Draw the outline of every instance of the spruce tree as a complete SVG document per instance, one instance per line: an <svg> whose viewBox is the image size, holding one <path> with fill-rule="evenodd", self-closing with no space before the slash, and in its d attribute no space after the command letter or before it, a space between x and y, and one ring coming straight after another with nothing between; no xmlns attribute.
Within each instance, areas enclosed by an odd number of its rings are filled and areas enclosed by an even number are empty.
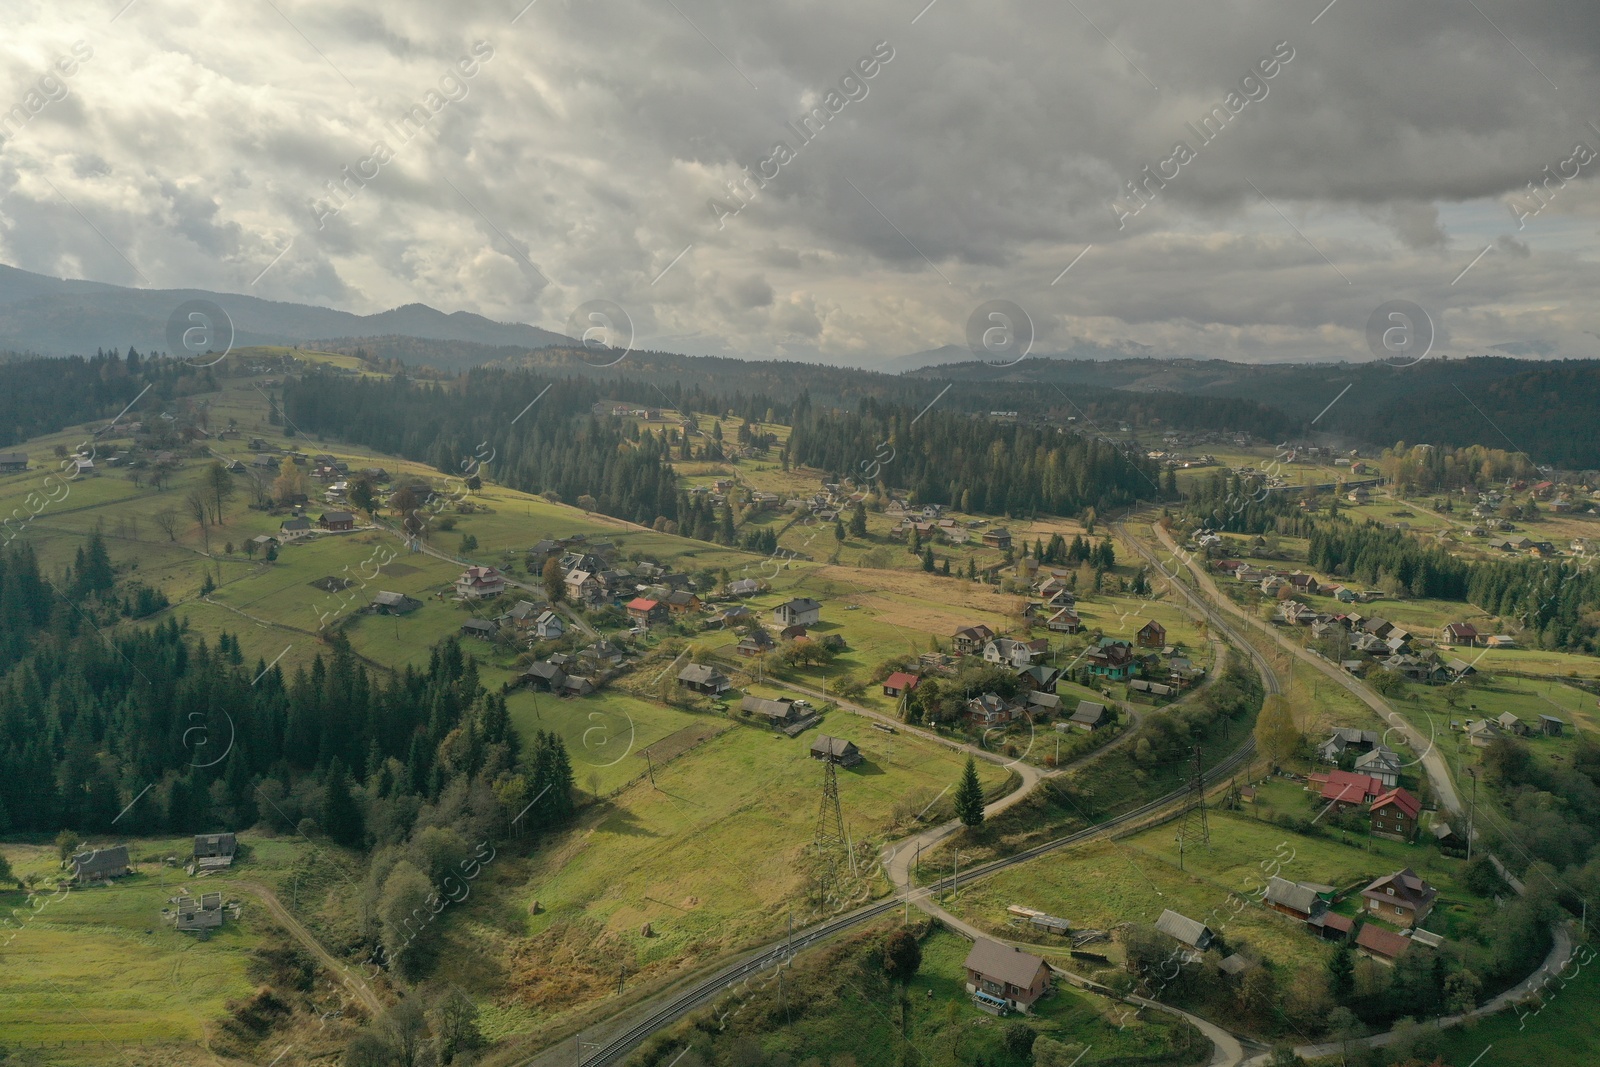
<svg viewBox="0 0 1600 1067"><path fill-rule="evenodd" d="M954 802L957 816L962 823L970 829L980 826L984 819L984 803L982 787L977 774L974 758L969 755L960 781L958 785Z"/></svg>

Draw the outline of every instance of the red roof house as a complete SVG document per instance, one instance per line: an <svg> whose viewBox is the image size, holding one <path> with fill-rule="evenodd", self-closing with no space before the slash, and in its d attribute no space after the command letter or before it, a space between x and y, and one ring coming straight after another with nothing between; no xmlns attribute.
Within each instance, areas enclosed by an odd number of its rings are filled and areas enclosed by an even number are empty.
<svg viewBox="0 0 1600 1067"><path fill-rule="evenodd" d="M660 611L660 603L656 600L637 596L624 607L630 617L643 622L648 622L657 617Z"/></svg>
<svg viewBox="0 0 1600 1067"><path fill-rule="evenodd" d="M891 674L883 683L883 693L888 696L897 697L915 688L919 681L919 676L905 672L897 671Z"/></svg>
<svg viewBox="0 0 1600 1067"><path fill-rule="evenodd" d="M1341 811L1347 806L1360 806L1384 793L1383 783L1379 779L1359 773L1336 770L1328 773L1321 792L1321 799L1339 804ZM1314 775L1314 779L1322 775Z"/></svg>

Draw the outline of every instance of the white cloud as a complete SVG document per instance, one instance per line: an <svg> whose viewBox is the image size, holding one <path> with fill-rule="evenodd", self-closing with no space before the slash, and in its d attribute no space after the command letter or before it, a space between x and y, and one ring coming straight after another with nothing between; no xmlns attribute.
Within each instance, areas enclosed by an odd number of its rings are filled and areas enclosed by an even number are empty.
<svg viewBox="0 0 1600 1067"><path fill-rule="evenodd" d="M362 5L349 2L201 5L141 0L112 23L116 7L64 20L58 5L22 0L8 11L0 110L20 101L78 39L94 48L66 89L0 145L0 259L27 269L151 287L208 287L368 312L415 301L558 329L576 304L602 296L627 306L642 334L708 350L868 361L960 340L969 311L994 296L1021 302L1040 326L1039 352L1083 339L1245 359L1364 357L1362 329L1373 306L1399 296L1432 308L1462 350L1529 341L1587 355L1600 318L1586 303L1597 279L1587 245L1600 203L1586 170L1520 231L1505 203L1583 141L1600 150L1594 55L1600 21L1571 3L1481 4L1516 47L1469 6L1426 0L1396 6L1338 5L1325 15L1263 0L1207 5L1165 0L1133 8L1104 0L1064 6L996 0L980 8L940 3L912 25L916 4L721 5L541 0L511 24L522 2ZM1202 146L1188 129L1285 40L1295 54L1213 142ZM1182 138L1197 156L1120 230L1110 203ZM809 142L789 127L882 43L894 54ZM708 203L770 157L781 139L796 153L719 228ZM345 204L330 193L381 141L393 153ZM404 140L394 123L455 86L421 133ZM1453 286L1453 276L1489 243L1497 248ZM1089 244L1095 247L1054 286L1050 281ZM1464 207L1484 224L1463 228L1453 221Z"/></svg>

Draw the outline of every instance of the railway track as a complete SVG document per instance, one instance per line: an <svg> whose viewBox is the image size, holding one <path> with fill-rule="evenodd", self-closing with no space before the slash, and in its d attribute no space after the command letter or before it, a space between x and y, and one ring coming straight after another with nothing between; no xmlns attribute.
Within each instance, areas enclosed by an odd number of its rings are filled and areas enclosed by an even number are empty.
<svg viewBox="0 0 1600 1067"><path fill-rule="evenodd" d="M695 1010L711 1004L740 983L846 931L881 918L908 903L907 894L896 895L812 925L782 940L752 951L665 1000L650 1006L639 1019L595 1047L587 1058L579 1046L578 1067L611 1067L653 1034ZM972 868L915 890L914 895L927 896L958 888L1061 849L1140 826L1146 820L1182 803L1191 791L1187 785L1091 827ZM1163 566L1153 551L1130 535L1121 524L1112 524L1117 534L1170 582L1219 633L1249 656L1261 677L1266 694L1281 693L1281 685L1268 660L1213 607ZM1256 751L1252 736L1237 750L1203 775L1207 786L1227 778L1248 764ZM518 1067L526 1067L546 1055L549 1049L519 1062Z"/></svg>

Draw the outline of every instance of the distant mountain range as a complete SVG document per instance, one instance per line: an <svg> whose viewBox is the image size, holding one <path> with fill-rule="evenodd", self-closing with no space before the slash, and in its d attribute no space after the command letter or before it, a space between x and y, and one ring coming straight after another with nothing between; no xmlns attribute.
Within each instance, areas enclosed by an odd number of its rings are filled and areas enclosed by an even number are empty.
<svg viewBox="0 0 1600 1067"><path fill-rule="evenodd" d="M372 315L359 315L332 309L194 289L144 290L86 281L63 280L0 265L0 349L54 356L91 353L100 348L168 351L167 323L174 310L189 300L208 300L222 308L233 322L236 347L251 345L291 345L327 339L393 336L531 349L575 343L566 336L526 324L497 322L468 312L444 313L422 304L410 304Z"/></svg>

